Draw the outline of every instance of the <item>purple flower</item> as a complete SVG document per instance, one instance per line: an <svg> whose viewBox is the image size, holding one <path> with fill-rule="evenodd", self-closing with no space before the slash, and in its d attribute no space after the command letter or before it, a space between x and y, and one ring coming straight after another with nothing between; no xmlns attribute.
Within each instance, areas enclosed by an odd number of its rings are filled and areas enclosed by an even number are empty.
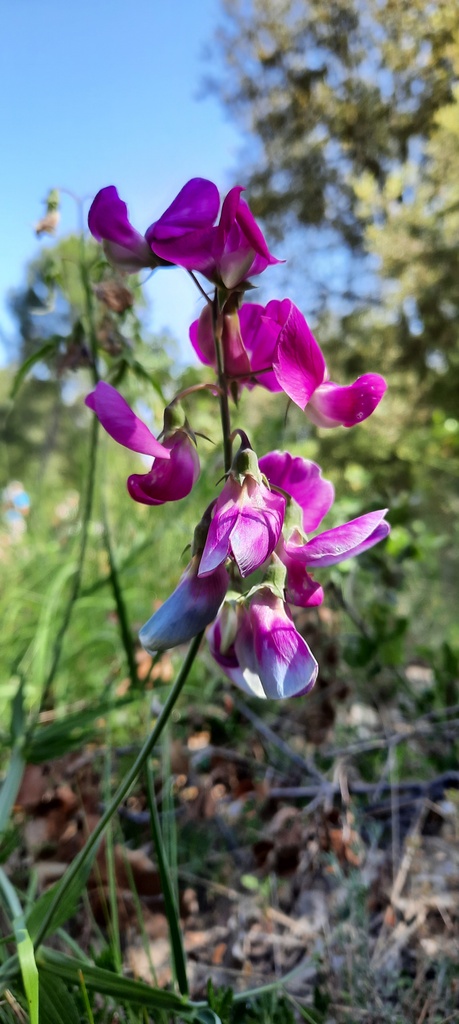
<svg viewBox="0 0 459 1024"><path fill-rule="evenodd" d="M121 270L130 273L134 273L145 267L156 267L163 262L154 256L144 236L134 229L130 223L126 204L120 199L117 190L114 186L108 186L99 191L94 199L88 214L88 225L90 231L97 241L101 242L108 260Z"/></svg>
<svg viewBox="0 0 459 1024"><path fill-rule="evenodd" d="M303 637L297 632L287 605L267 586L256 590L247 607L239 603L235 608L225 604L208 632L208 637L211 653L219 665L232 681L247 693L263 698L278 699L303 695L311 689L317 676L318 665Z"/></svg>
<svg viewBox="0 0 459 1024"><path fill-rule="evenodd" d="M222 320L222 338L223 360L225 372L229 377L250 377L251 371L249 357L242 340L240 319L238 313L224 314ZM191 343L200 360L206 365L211 365L217 372L217 364L212 316L212 310L209 304L205 304L198 320L192 323L189 331Z"/></svg>
<svg viewBox="0 0 459 1024"><path fill-rule="evenodd" d="M142 646L151 654L164 651L189 641L208 625L215 617L228 589L229 578L225 568L221 565L212 573L202 579L197 574L199 563L199 554L194 554L182 576L176 589L140 630L139 637Z"/></svg>
<svg viewBox="0 0 459 1024"><path fill-rule="evenodd" d="M211 182L197 177L187 183L164 214L146 231L146 238L154 253L166 260L190 270L198 271L216 284L231 290L251 276L258 275L268 266L280 262L269 251L264 238L247 205L241 197L242 187L238 186L230 190L223 203L219 223L214 226L219 206L219 198L216 186Z"/></svg>
<svg viewBox="0 0 459 1024"><path fill-rule="evenodd" d="M305 538L295 526L289 531L284 529L285 539L281 537L275 551L288 570L285 588L287 601L295 606L304 607L320 604L323 599L323 591L307 571L335 564L359 554L385 538L390 531L390 526L384 519L387 510L379 510L364 515L339 527L326 531L305 543ZM293 457L287 452L274 451L261 458L258 465L272 487L281 487L301 508L302 529L306 535L317 528L333 503L334 491L332 484L322 478L320 467L314 463L300 457Z"/></svg>
<svg viewBox="0 0 459 1024"><path fill-rule="evenodd" d="M278 336L273 368L277 380L285 392L308 416L317 426L328 427L339 425L350 427L370 416L385 393L386 385L384 378L377 374L366 374L358 378L351 386L341 386L328 380L328 373L324 357L304 317L290 300L274 300L266 306L265 316L272 318L282 326Z"/></svg>
<svg viewBox="0 0 459 1024"><path fill-rule="evenodd" d="M320 467L315 463L301 457L294 457L289 453L276 450L262 457L259 461L259 469L266 477L270 485L278 487L285 491L295 500L302 510L302 526L305 534L315 530L329 510L334 500L334 488L330 482L322 478Z"/></svg>
<svg viewBox="0 0 459 1024"><path fill-rule="evenodd" d="M199 575L204 577L229 557L234 559L242 577L248 576L261 566L273 551L279 539L282 527L286 502L283 496L273 493L262 483L255 454L251 449L241 449L237 454L227 481L213 508L212 517L200 564Z"/></svg>
<svg viewBox="0 0 459 1024"><path fill-rule="evenodd" d="M387 537L390 531L390 526L384 519L388 509L365 514L347 523L324 532L306 543L296 530L287 541L281 541L276 551L287 568L286 599L293 605L304 607L320 602L320 590L307 571L334 565L364 552Z"/></svg>
<svg viewBox="0 0 459 1024"><path fill-rule="evenodd" d="M271 368L280 327L276 323L264 319L264 307L254 303L245 303L238 312L223 315L222 336L223 361L226 375L237 380L238 385L253 388L256 383L262 383L269 391L278 392L282 390L271 370L262 374L258 378L253 366L263 369ZM203 309L199 318L190 325L190 340L199 359L205 364L217 369L211 309L207 304Z"/></svg>
<svg viewBox="0 0 459 1024"><path fill-rule="evenodd" d="M144 504L157 505L182 499L190 492L199 475L199 460L195 444L188 429L174 426L168 430L166 410L162 444L157 440L146 425L134 413L122 396L110 384L99 382L94 391L87 396L85 404L94 411L105 430L120 444L141 454L153 456L154 460L151 470L147 473L130 475L127 482L128 491L133 499Z"/></svg>
<svg viewBox="0 0 459 1024"><path fill-rule="evenodd" d="M247 303L231 318L231 329L224 322L222 340L226 373L229 378L234 377L240 386L252 387L257 383L272 392L284 391L306 414L319 427L352 426L369 417L379 403L386 390L384 378L377 374L365 374L349 386L341 386L329 380L325 359L303 315L289 299L271 301L265 308L255 303ZM204 309L200 318L191 325L190 336L194 348L201 361L215 368L214 344L210 314Z"/></svg>

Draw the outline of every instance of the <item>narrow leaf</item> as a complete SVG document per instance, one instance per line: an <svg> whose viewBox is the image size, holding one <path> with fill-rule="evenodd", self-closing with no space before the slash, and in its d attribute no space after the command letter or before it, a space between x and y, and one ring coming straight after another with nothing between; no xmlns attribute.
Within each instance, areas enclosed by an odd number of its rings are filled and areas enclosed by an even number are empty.
<svg viewBox="0 0 459 1024"><path fill-rule="evenodd" d="M99 967L91 966L84 962L47 948L41 948L37 956L40 974L46 974L52 978L57 977L79 985L81 972L87 990L108 995L112 998L153 1009L182 1013L188 1010L191 1015L196 1008L201 1010L202 1006L190 1003L176 994L152 987L141 981L123 977Z"/></svg>
<svg viewBox="0 0 459 1024"><path fill-rule="evenodd" d="M15 398L25 378L33 366L42 361L55 352L57 346L62 339L58 337L54 337L53 339L49 340L36 352L29 356L19 368L14 378L10 394L11 399Z"/></svg>

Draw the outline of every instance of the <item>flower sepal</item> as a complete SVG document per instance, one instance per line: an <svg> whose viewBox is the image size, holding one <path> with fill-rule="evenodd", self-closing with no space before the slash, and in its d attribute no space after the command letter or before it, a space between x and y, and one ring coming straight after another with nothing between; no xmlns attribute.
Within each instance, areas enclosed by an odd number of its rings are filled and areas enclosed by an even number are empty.
<svg viewBox="0 0 459 1024"><path fill-rule="evenodd" d="M274 552L266 569L261 582L253 586L245 596L245 600L248 601L261 590L270 590L273 595L284 601L287 572L286 566Z"/></svg>
<svg viewBox="0 0 459 1024"><path fill-rule="evenodd" d="M230 474L233 478L242 487L247 476L251 477L259 486L264 482L259 467L257 455L253 449L249 446L248 439L244 439L240 448L234 457L230 472Z"/></svg>

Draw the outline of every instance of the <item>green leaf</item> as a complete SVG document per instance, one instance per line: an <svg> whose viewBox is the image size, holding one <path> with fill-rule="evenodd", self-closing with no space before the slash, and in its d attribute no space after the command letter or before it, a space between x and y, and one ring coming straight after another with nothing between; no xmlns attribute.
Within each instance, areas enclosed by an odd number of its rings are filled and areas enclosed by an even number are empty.
<svg viewBox="0 0 459 1024"><path fill-rule="evenodd" d="M202 1009L173 993L152 987L141 981L123 977L111 972L47 948L41 948L37 956L37 961L41 975L47 975L52 979L57 977L75 984L80 984L80 973L87 989L123 1001L147 1008L179 1013L188 1012L190 1017L194 1015L196 1009Z"/></svg>
<svg viewBox="0 0 459 1024"><path fill-rule="evenodd" d="M19 391L20 387L31 368L38 363L44 360L55 352L57 346L62 339L56 336L49 340L36 352L29 356L19 368L14 378L9 398L14 399Z"/></svg>
<svg viewBox="0 0 459 1024"><path fill-rule="evenodd" d="M155 850L166 914L168 922L173 960L177 981L182 995L188 995L189 990L188 985L185 954L179 916L175 895L171 881L169 865L167 860L158 812L156 804L152 772L147 765L146 775L147 783L147 800L150 817L150 824Z"/></svg>
<svg viewBox="0 0 459 1024"><path fill-rule="evenodd" d="M27 762L36 764L61 756L72 749L84 747L85 742L94 739L96 728L95 723L109 712L113 711L130 703L136 698L130 694L116 701L105 699L74 712L68 713L50 724L37 726L28 743L25 752Z"/></svg>
<svg viewBox="0 0 459 1024"><path fill-rule="evenodd" d="M63 981L56 977L52 977L46 972L39 971L40 991L40 1024L80 1024L81 1019L74 1000L68 990Z"/></svg>
<svg viewBox="0 0 459 1024"><path fill-rule="evenodd" d="M86 885L97 851L97 845L91 852L90 856L84 861L68 887L64 892L47 925L45 934L42 938L53 933L75 914L80 897ZM42 894L34 904L26 919L28 929L34 941L40 932L43 919L61 884L57 882Z"/></svg>
<svg viewBox="0 0 459 1024"><path fill-rule="evenodd" d="M39 995L37 966L35 960L33 944L25 923L23 911L15 889L2 869L0 869L0 884L7 903L11 911L11 921L17 945L17 955L28 1006L30 1019L30 1024L39 1024Z"/></svg>

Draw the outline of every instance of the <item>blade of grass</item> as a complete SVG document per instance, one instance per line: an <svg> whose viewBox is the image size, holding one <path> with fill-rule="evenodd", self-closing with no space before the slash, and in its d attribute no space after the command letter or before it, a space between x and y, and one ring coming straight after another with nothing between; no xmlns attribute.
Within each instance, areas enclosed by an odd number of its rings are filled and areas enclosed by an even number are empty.
<svg viewBox="0 0 459 1024"><path fill-rule="evenodd" d="M127 796L143 768L163 731L178 698L184 686L197 654L205 631L201 631L191 642L186 656L154 728L145 742L134 763L115 793L114 797L95 828L89 837L83 850L76 856L59 883L53 888L47 908L41 916L41 922L35 938L36 948L41 944L52 923L55 928L54 919L62 902L89 859L94 856L107 825L117 810L120 804ZM18 965L17 956L11 956L0 968L0 983L6 984L17 972Z"/></svg>
<svg viewBox="0 0 459 1024"><path fill-rule="evenodd" d="M157 977L156 972L151 954L150 943L146 930L143 912L131 865L123 846L122 850L124 871L125 870L136 913L137 923L141 937L144 951L148 963L153 984L157 985Z"/></svg>
<svg viewBox="0 0 459 1024"><path fill-rule="evenodd" d="M150 817L150 825L157 861L169 930L174 969L180 992L184 995L189 994L185 955L179 917L178 907L170 875L161 829L155 796L153 776L151 767L147 766L146 770L147 792L147 801Z"/></svg>
<svg viewBox="0 0 459 1024"><path fill-rule="evenodd" d="M130 769L116 791L112 800L94 830L89 837L84 848L76 857L65 873L56 890L54 898L44 918L36 939L38 946L47 932L50 919L54 911L83 865L96 849L108 823L117 811L119 805L127 796L143 768L160 737L184 685L196 656L203 636L202 631L192 641L182 666L170 691L157 722Z"/></svg>
<svg viewBox="0 0 459 1024"><path fill-rule="evenodd" d="M89 1024L95 1024L91 1006L90 1004L84 977L82 970L79 970L79 976L80 984L82 992L83 1000L88 1018Z"/></svg>
<svg viewBox="0 0 459 1024"><path fill-rule="evenodd" d="M17 953L30 1016L30 1024L39 1024L39 996L38 973L32 940L26 926L23 910L15 890L2 868L0 868L0 885L12 916L12 925L17 945Z"/></svg>
<svg viewBox="0 0 459 1024"><path fill-rule="evenodd" d="M107 870L108 892L108 931L111 943L113 959L117 973L122 974L122 962L119 929L118 900L114 853L113 830L113 821L111 821L107 828L105 846L105 851ZM105 760L104 782L105 800L109 803L111 768L111 760L110 747L108 742Z"/></svg>
<svg viewBox="0 0 459 1024"><path fill-rule="evenodd" d="M80 1024L80 1017L73 993L70 993L62 980L40 972L40 1024Z"/></svg>
<svg viewBox="0 0 459 1024"><path fill-rule="evenodd" d="M205 1003L192 1003L184 997L162 989L153 988L144 982L116 975L111 971L95 966L89 966L84 962L44 947L37 953L37 962L41 973L56 976L74 984L79 984L81 971L87 989L123 1001L157 1010L163 1010L183 1014L194 1015L195 1011L205 1007Z"/></svg>
<svg viewBox="0 0 459 1024"><path fill-rule="evenodd" d="M9 765L0 793L0 836L3 834L8 824L12 808L15 802L20 786L25 766L25 760L23 754L23 744L19 741L13 748Z"/></svg>

